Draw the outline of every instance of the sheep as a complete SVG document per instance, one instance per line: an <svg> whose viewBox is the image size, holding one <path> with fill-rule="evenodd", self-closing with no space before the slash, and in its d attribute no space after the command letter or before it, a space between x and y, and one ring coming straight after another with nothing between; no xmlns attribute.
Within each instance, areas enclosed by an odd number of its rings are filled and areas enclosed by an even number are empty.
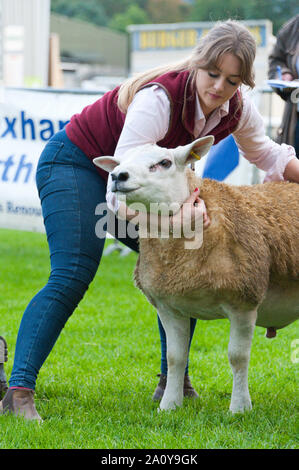
<svg viewBox="0 0 299 470"><path fill-rule="evenodd" d="M157 310L166 332L168 371L166 388L158 410L170 410L182 405L184 372L187 358L190 329L190 317L207 320L227 318L230 322L230 336L228 348L228 356L233 375L233 383L230 406L231 413L241 413L252 408L248 385L248 368L253 334L255 325L268 328L269 336L298 319L299 313L299 185L291 182L270 182L249 186L234 186L212 180L199 178L189 164L207 153L214 140L212 136L206 136L184 146L168 149L153 145L140 146L126 153L120 163L115 157L99 157L94 160L95 164L110 172L113 179L112 189L120 199L125 195L127 204L142 203L148 213L152 203L177 204L179 208L195 188L200 187L200 197L205 203L211 222L204 230L201 246L191 249L185 245L186 237L176 238L171 234L167 237L140 237L140 251L134 274L135 283Z"/></svg>

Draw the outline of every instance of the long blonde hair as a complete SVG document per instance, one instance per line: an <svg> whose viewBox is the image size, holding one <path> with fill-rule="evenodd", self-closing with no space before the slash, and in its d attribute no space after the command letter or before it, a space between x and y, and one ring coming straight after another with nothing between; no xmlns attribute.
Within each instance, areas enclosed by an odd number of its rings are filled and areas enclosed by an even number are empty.
<svg viewBox="0 0 299 470"><path fill-rule="evenodd" d="M195 73L199 68L207 70L218 64L222 55L226 53L231 53L240 59L241 67L241 82L251 88L255 87L253 65L256 52L256 45L253 37L246 27L234 20L228 20L224 22L217 22L215 26L203 37L200 40L192 52L191 55L182 61L157 67L145 72L137 74L124 82L119 89L118 98L118 107L122 112L126 112L136 93L147 83L152 81L159 76L168 72L189 70L195 77Z"/></svg>

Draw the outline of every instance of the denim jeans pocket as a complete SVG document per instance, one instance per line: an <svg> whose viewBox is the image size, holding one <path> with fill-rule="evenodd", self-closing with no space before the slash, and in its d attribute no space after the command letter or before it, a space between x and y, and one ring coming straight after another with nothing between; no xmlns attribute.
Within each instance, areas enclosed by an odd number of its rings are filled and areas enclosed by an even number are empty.
<svg viewBox="0 0 299 470"><path fill-rule="evenodd" d="M36 174L36 181L38 189L40 188L42 184L50 178L53 164L57 156L61 150L64 146L64 143L62 142L52 140L46 144L45 148L41 154L38 164Z"/></svg>

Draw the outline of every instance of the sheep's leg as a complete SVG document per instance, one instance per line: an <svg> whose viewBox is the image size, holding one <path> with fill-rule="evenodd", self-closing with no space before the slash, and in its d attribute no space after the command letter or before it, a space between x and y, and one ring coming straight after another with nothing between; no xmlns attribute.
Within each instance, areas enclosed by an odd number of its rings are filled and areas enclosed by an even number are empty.
<svg viewBox="0 0 299 470"><path fill-rule="evenodd" d="M252 408L250 396L248 388L248 370L252 340L257 314L256 310L243 312L232 312L229 314L230 326L230 339L228 349L228 355L233 374L233 388L231 400L230 409L233 413L243 412Z"/></svg>
<svg viewBox="0 0 299 470"><path fill-rule="evenodd" d="M181 407L183 400L184 374L188 355L188 347L190 335L190 318L180 317L171 312L159 310L159 316L165 330L167 343L167 361L168 367L166 388L162 399L160 403L159 410L164 410L175 409L177 405Z"/></svg>

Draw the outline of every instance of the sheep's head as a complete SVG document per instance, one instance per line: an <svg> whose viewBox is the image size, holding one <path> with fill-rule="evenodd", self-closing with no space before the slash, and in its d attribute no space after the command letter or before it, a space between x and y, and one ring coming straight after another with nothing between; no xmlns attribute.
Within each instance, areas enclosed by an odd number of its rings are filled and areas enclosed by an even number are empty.
<svg viewBox="0 0 299 470"><path fill-rule="evenodd" d="M150 203L162 203L171 204L176 203L180 205L188 198L190 193L188 187L186 169L188 164L194 162L207 153L215 140L213 136L206 136L184 146L180 146L174 149L166 149L153 144L148 144L140 146L126 152L120 162L114 157L107 156L94 158L93 162L99 167L111 173L112 183L112 191L116 193L119 199L125 199L128 204L135 203L141 203L145 205L148 211Z"/></svg>

